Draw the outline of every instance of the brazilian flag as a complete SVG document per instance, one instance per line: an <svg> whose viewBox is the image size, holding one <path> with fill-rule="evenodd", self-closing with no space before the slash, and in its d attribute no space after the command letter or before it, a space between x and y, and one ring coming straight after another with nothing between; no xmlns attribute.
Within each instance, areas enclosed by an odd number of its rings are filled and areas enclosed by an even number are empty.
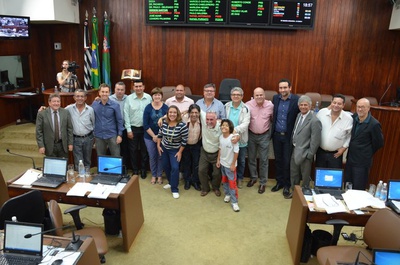
<svg viewBox="0 0 400 265"><path fill-rule="evenodd" d="M91 82L93 89L98 89L100 84L101 77L100 72L99 57L99 53L98 49L99 45L98 40L98 24L97 17L93 15L92 20L93 29L92 34L92 53L91 74Z"/></svg>

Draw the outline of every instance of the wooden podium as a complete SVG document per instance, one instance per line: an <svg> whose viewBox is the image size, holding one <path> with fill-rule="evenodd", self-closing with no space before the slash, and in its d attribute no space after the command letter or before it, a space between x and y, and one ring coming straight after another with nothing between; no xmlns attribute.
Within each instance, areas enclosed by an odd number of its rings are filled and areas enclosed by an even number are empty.
<svg viewBox="0 0 400 265"><path fill-rule="evenodd" d="M384 137L384 146L373 156L373 164L371 169L369 183L377 184L381 180L387 183L389 179L400 179L400 165L396 165L400 162L400 107L378 106L371 106L370 109L372 116L378 120L381 124Z"/></svg>

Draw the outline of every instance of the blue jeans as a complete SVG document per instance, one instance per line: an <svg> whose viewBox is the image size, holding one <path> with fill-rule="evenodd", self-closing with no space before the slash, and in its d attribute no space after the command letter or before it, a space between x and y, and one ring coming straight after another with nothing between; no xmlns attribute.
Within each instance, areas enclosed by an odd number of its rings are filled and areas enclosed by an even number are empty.
<svg viewBox="0 0 400 265"><path fill-rule="evenodd" d="M162 175L162 161L161 157L158 152L157 147L157 143L156 143L151 139L144 138L144 139L147 149L149 157L150 167L152 176L155 177L161 177Z"/></svg>
<svg viewBox="0 0 400 265"><path fill-rule="evenodd" d="M184 178L185 181L189 181L193 183L199 183L199 179L198 174L199 164L201 145L201 141L199 141L199 142L193 145L186 144L182 157L181 164L183 168Z"/></svg>
<svg viewBox="0 0 400 265"><path fill-rule="evenodd" d="M162 162L163 168L165 172L170 185L171 185L171 192L179 192L178 186L179 182L179 162L177 161L177 157L175 157L175 156L179 150L180 149L167 149L162 145L162 151L163 149L162 158Z"/></svg>
<svg viewBox="0 0 400 265"><path fill-rule="evenodd" d="M223 187L225 195L229 195L231 199L231 204L239 202L238 201L238 190L236 182L236 172L233 172L228 168L221 165L221 170Z"/></svg>
<svg viewBox="0 0 400 265"><path fill-rule="evenodd" d="M73 149L74 163L75 169L78 169L79 160L82 160L85 166L91 166L91 158L94 139L93 133L92 135L85 137L75 137L74 135L73 142Z"/></svg>
<svg viewBox="0 0 400 265"><path fill-rule="evenodd" d="M243 180L244 176L245 169L245 165L247 152L247 146L243 147L241 147L239 148L239 152L237 162L237 166L236 170L237 174L237 179L239 180Z"/></svg>
<svg viewBox="0 0 400 265"><path fill-rule="evenodd" d="M117 136L107 139L101 139L96 137L95 139L96 141L96 147L97 155L107 155L106 150L107 152L107 147L109 148L111 156L114 156L119 157L120 155L120 148L119 144L116 143L116 140Z"/></svg>
<svg viewBox="0 0 400 265"><path fill-rule="evenodd" d="M275 159L276 173L276 178L277 184L280 184L281 186L289 188L291 186L290 181L290 162L292 150L292 146L290 142L290 136L286 135L281 135L276 132L273 136L273 143Z"/></svg>

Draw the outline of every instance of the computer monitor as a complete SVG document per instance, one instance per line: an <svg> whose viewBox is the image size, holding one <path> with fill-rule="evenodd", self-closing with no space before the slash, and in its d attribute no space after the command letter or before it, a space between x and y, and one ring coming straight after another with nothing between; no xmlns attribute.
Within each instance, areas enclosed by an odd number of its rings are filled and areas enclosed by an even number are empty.
<svg viewBox="0 0 400 265"><path fill-rule="evenodd" d="M8 74L8 70L4 70L0 72L0 83L10 83L9 80Z"/></svg>

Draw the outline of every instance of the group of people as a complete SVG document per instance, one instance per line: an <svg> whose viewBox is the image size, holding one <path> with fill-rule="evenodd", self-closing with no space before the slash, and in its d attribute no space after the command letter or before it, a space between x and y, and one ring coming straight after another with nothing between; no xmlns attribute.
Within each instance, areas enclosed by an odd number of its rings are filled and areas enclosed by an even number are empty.
<svg viewBox="0 0 400 265"><path fill-rule="evenodd" d="M244 104L243 99L244 93L241 87L234 87L231 91L231 101L225 104L215 98L216 88L214 84L206 84L203 89L203 98L195 102L186 96L184 85L178 85L175 90L175 95L163 102L163 91L159 88L152 89L150 94L144 93L145 87L141 80L135 80L131 95L125 95L125 83L119 82L114 86L115 94L110 95L110 87L103 83L99 88L99 98L89 106L86 102L86 92L80 89L75 90L74 95L75 103L64 109L60 107L60 98L57 93L49 96L49 108L38 113L37 122L37 141L40 153L50 156L67 156L69 151L73 151L76 167L79 160L84 161L85 166L90 166L91 149L95 140L97 155L105 155L108 147L112 156L123 156L125 161L129 157L134 175L140 175L143 179L147 177L146 167L150 164L152 184L163 184L162 172L165 172L168 182L163 188L171 190L173 198L179 198L179 176L181 171L185 183L183 188L188 190L192 186L199 191L201 196L205 196L212 190L217 197L221 196L220 186L222 182L225 194L224 201L231 204L234 211L239 211L238 200L238 189L243 188L243 182L247 156L250 181L245 186L252 187L259 181L258 194L264 194L266 187L269 163L268 156L269 144L272 138L275 159L276 175L276 184L270 191L275 192L283 189L284 198L291 198L294 185L309 186L312 164L316 155L316 167L342 168L343 153L348 149L345 177L347 181L352 182L355 189L365 189L368 182L368 175L374 153L383 146L383 136L379 122L370 115L369 108L369 101L364 98L357 101L357 113L352 115L344 110L345 97L340 94L334 95L330 106L314 113L311 99L304 95L300 97L291 93L292 86L289 80L283 79L278 82L278 94L273 97L272 101L266 100L264 89L260 87L254 89L252 99Z"/></svg>

